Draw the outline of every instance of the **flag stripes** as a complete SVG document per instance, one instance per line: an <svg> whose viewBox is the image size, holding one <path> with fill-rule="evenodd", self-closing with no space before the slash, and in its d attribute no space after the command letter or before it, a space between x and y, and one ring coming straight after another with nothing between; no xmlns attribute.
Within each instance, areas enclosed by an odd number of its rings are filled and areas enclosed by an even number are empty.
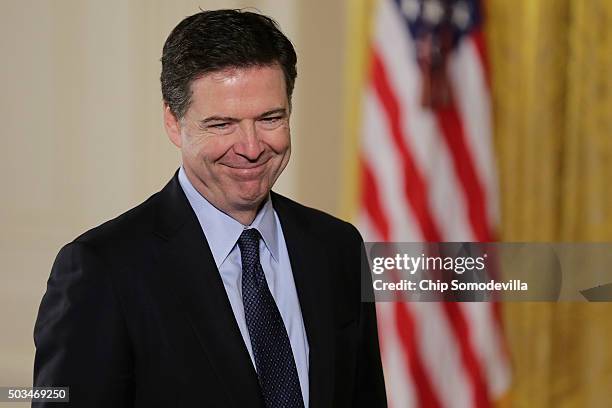
<svg viewBox="0 0 612 408"><path fill-rule="evenodd" d="M363 91L359 165L360 187L358 224L366 241L490 241L495 239L494 227L498 219L496 174L492 151L488 73L483 34L478 25L461 37L448 56L446 69L450 86L450 103L445 106L430 107L422 105L420 97L424 85L422 68L417 60L417 47L404 13L433 0L380 0L377 4L369 50L368 69ZM391 407L490 407L493 399L508 389L510 377L497 304L423 303L397 301L377 305L381 350ZM477 3L458 0L457 3Z"/></svg>
<svg viewBox="0 0 612 408"><path fill-rule="evenodd" d="M406 138L402 130L402 122L401 109L392 89L389 85L385 68L379 56L373 50L372 55L372 81L378 97L384 107L386 116L391 128L391 135L396 149L401 156L404 179L403 188L406 199L410 204L417 219L426 241L440 241L440 234L431 214L428 199L427 187L405 142Z"/></svg>

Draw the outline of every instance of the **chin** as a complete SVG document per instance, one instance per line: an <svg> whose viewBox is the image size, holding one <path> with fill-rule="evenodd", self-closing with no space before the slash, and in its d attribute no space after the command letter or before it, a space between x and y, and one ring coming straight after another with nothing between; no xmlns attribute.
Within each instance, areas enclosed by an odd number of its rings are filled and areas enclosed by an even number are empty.
<svg viewBox="0 0 612 408"><path fill-rule="evenodd" d="M266 198L266 197L269 192L269 190L262 189L258 189L250 191L246 189L242 189L236 194L236 198L235 202L240 203L240 205L246 208L250 208L254 205L258 205L262 200Z"/></svg>

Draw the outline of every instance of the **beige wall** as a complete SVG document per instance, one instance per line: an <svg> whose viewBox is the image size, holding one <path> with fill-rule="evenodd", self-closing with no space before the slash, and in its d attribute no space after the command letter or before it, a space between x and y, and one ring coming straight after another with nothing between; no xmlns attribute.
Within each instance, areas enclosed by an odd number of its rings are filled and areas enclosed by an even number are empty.
<svg viewBox="0 0 612 408"><path fill-rule="evenodd" d="M279 182L279 191L312 205L334 213L339 211L341 162L342 82L344 3L315 0L204 1L124 0L101 1L57 0L2 0L0 19L0 79L2 86L0 99L3 147L0 151L0 182L3 187L0 216L0 333L0 385L30 385L34 349L32 331L36 313L54 257L61 246L83 231L136 205L165 184L179 164L179 155L164 135L161 120L161 100L158 81L161 48L167 34L181 18L203 8L254 6L276 18L297 47L299 62L292 128L294 151L291 164Z"/></svg>

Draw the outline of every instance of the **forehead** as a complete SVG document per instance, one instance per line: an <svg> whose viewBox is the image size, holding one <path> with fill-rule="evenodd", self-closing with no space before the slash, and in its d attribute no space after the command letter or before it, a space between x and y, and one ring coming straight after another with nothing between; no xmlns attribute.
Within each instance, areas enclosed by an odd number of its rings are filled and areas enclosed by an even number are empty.
<svg viewBox="0 0 612 408"><path fill-rule="evenodd" d="M205 74L193 81L191 85L192 96L189 112L199 115L219 115L237 117L254 117L268 110L288 107L285 81L282 69L277 64L268 66L256 66L245 68L230 68Z"/></svg>

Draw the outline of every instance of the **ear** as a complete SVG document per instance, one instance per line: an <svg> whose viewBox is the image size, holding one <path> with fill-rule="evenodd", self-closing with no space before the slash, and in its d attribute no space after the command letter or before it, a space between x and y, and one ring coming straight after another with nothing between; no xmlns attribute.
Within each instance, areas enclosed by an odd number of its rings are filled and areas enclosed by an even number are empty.
<svg viewBox="0 0 612 408"><path fill-rule="evenodd" d="M171 110L168 104L164 103L164 111L163 113L165 130L170 140L173 144L179 148L181 148L182 143L181 134L181 130L179 121Z"/></svg>

